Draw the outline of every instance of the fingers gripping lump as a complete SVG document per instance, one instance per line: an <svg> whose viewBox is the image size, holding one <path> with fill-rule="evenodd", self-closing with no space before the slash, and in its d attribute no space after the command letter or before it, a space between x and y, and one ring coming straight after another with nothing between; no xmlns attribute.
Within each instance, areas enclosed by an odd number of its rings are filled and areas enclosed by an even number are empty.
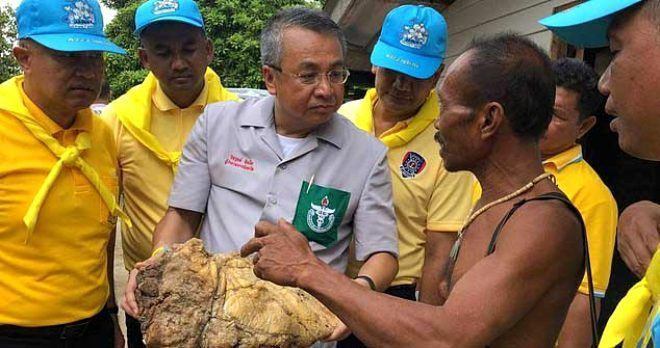
<svg viewBox="0 0 660 348"><path fill-rule="evenodd" d="M171 252L163 253L154 264L142 269L137 276L138 285L136 296L140 311L139 317L147 346L156 347L305 347L329 335L338 323L338 319L316 299L301 289L278 286L273 283L259 279L254 275L252 261L234 254L208 255L199 239L192 239L184 244L175 246Z"/></svg>

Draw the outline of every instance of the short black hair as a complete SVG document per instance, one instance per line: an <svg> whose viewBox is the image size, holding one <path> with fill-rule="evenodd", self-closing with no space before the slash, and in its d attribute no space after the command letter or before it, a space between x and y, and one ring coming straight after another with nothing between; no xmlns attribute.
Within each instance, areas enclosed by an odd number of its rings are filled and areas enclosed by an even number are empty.
<svg viewBox="0 0 660 348"><path fill-rule="evenodd" d="M514 133L522 137L537 140L544 134L552 117L555 93L554 75L551 66L551 61L547 54L537 45L529 39L513 33L503 33L492 36L474 39L468 48L469 56L466 71L466 81L474 91L470 102L472 107L477 108L489 102L498 102L504 108L506 116Z"/></svg>
<svg viewBox="0 0 660 348"><path fill-rule="evenodd" d="M581 121L590 116L595 114L602 105L604 98L599 92L597 87L599 78L595 70L580 60L569 58L563 58L553 62L552 68L555 74L555 82L557 87L562 87L578 94L579 98L577 107L580 115L579 120Z"/></svg>

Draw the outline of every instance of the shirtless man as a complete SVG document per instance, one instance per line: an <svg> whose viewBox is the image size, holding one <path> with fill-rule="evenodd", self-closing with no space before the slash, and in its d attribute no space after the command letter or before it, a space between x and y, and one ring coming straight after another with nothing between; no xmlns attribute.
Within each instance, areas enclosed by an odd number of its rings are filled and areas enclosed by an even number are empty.
<svg viewBox="0 0 660 348"><path fill-rule="evenodd" d="M553 182L544 176L537 142L552 117L555 87L549 59L539 48L528 40L514 35L504 35L477 42L454 62L437 91L443 111L436 123L437 139L441 144L441 155L448 171L468 170L474 173L484 190L475 212L485 208L463 231L461 248L448 282L441 287L446 300L441 307L412 302L369 291L319 261L310 250L306 239L284 220L275 225L260 221L255 230L256 236L241 249L244 256L255 252L255 275L280 284L300 287L317 297L346 323L357 337L369 346L386 347L484 347L553 347L568 308L582 278L584 257L580 218L570 206L556 199L531 201L519 207L495 237L496 247L491 254L487 252L497 226L514 207L514 203L541 196L563 197Z"/></svg>

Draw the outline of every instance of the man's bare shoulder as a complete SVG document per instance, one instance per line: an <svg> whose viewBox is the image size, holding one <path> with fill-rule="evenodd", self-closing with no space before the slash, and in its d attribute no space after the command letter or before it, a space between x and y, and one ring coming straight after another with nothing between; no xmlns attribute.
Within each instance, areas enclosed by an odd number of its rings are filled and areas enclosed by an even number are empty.
<svg viewBox="0 0 660 348"><path fill-rule="evenodd" d="M452 311L460 311L470 305L484 305L483 309L475 311L475 317L487 324L481 328L481 337L474 337L475 342L487 342L492 346L549 346L555 341L569 305L576 292L583 273L582 241L579 218L560 200L538 201L534 200L521 205L505 224L497 238L494 252L475 263L456 283L443 308Z"/></svg>
<svg viewBox="0 0 660 348"><path fill-rule="evenodd" d="M563 202L556 199L550 200L538 200L530 201L520 207L503 228L497 241L496 248L496 255L508 259L511 266L520 268L521 276L527 276L538 279L539 275L530 273L541 272L543 278L553 280L549 283L543 282L550 286L553 282L562 281L572 282L573 278L580 279L583 272L583 242L581 218L575 213Z"/></svg>
<svg viewBox="0 0 660 348"><path fill-rule="evenodd" d="M503 249L510 248L521 249L525 246L532 247L536 245L542 246L547 250L554 253L560 253L565 256L569 254L582 255L582 235L580 218L563 202L557 199L550 200L533 200L522 205L512 216L503 229L497 242L497 249ZM574 253L569 252L574 249Z"/></svg>

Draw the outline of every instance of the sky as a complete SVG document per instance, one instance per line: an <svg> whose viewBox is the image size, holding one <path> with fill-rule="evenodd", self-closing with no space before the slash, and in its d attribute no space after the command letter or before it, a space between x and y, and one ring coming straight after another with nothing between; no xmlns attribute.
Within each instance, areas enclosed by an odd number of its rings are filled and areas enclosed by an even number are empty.
<svg viewBox="0 0 660 348"><path fill-rule="evenodd" d="M116 10L111 9L106 7L105 5L101 4L101 9L102 7L104 25L106 25L113 19L116 14ZM14 9L20 4L21 0L0 0L0 5L4 5L8 4ZM44 0L47 1L49 0Z"/></svg>

